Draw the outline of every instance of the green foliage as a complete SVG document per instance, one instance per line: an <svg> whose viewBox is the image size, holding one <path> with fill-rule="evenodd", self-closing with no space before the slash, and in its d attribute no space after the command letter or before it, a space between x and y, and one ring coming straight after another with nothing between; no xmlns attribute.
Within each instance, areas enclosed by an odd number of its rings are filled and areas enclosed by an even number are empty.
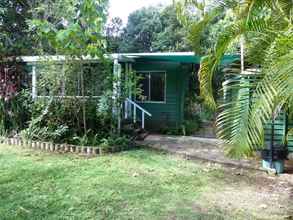
<svg viewBox="0 0 293 220"><path fill-rule="evenodd" d="M7 101L2 98L0 100L0 135L10 135L14 133L16 133L23 129L26 125L26 122L29 120L31 111L30 110L30 106L32 102L30 94L27 90L23 90L14 97L11 99Z"/></svg>
<svg viewBox="0 0 293 220"><path fill-rule="evenodd" d="M41 40L48 41L50 46L55 49L57 54L61 54L80 57L81 56L91 55L93 57L103 57L105 42L102 33L106 19L106 13L108 1L106 0L85 0L78 2L74 5L74 9L75 15L73 20L66 21L67 24L62 26L61 28L57 28L54 22L46 20L34 19L30 21L30 26L31 30L35 30Z"/></svg>
<svg viewBox="0 0 293 220"><path fill-rule="evenodd" d="M117 83L117 79L112 74L108 74L108 65L103 65L103 63L95 64L84 64L82 67L84 73L84 85L85 89L84 93L88 98L82 98L81 87L78 83L81 79L79 74L76 74L80 69L79 63L67 63L62 67L47 61L46 65L38 67L39 75L38 88L38 94L46 97L35 100L32 106L32 118L27 129L22 132L22 136L29 139L52 141L60 143L63 142L88 146L96 146L100 144L102 139L107 139L111 137L116 130L116 119L114 119L112 111L115 104L112 99L113 95L113 84ZM116 104L120 106L128 95L130 89L136 94L138 90L136 86L137 82L135 73L131 72L124 75L123 79L120 81L121 95ZM64 94L71 97L62 97L62 83L66 84ZM99 96L98 99L91 96ZM63 72L59 73L61 67ZM85 123L87 126L84 132Z"/></svg>
<svg viewBox="0 0 293 220"><path fill-rule="evenodd" d="M112 30L115 26L115 32L107 31L108 39L113 39L110 41L110 48L114 47L113 52L145 52L168 51L189 51L190 47L186 38L186 31L177 19L174 7L170 6L165 8L157 7L142 8L129 15L128 22L123 31L117 27L122 23L115 18L109 26L108 30Z"/></svg>
<svg viewBox="0 0 293 220"><path fill-rule="evenodd" d="M97 139L108 136L111 130L111 126L110 119L102 117L98 117L96 113L95 100L87 100L85 104L87 111L86 117L88 128L87 133L83 135L83 120L82 107L81 103L84 100L76 99L62 99L50 98L49 100L45 99L41 99L34 102L32 106L32 118L27 129L22 132L22 136L28 139L41 140L48 141L74 143L83 143L95 145Z"/></svg>
<svg viewBox="0 0 293 220"><path fill-rule="evenodd" d="M69 17L59 17L62 13L62 9L57 9L56 14L51 14L46 12L47 5L40 4L37 12L35 18L30 21L30 30L36 33L41 43L47 41L47 47L52 49L54 53L65 55L69 59L61 68L57 66L48 59L44 64L48 66L43 69L43 73L40 80L41 92L48 96L52 97L53 101L44 101L35 112L34 118L38 118L40 115L47 116L42 118L37 126L47 128L54 133L64 126L68 128L68 132L63 132L61 138L59 135L58 139L52 138L55 141L68 140L68 142L75 141L84 143L95 142L95 137L102 136L109 132L112 124L108 116L98 117L96 110L96 100L91 98L93 96L101 95L107 85L113 88L112 84L107 84L108 74L110 74L108 61L104 58L105 46L105 40L103 36L103 32L106 19L108 0L94 0L68 1L64 2L58 1L52 3L53 7L69 4ZM86 55L95 58L99 58L100 62L97 66L90 64L84 64L83 60ZM53 96L64 96L66 91L66 96L71 96L72 100L56 100ZM43 19L43 12L53 19ZM105 125L100 129L96 128L100 125ZM46 110L48 114L43 115ZM95 85L98 81L100 85ZM77 96L82 97L74 99ZM34 121L32 120L32 126Z"/></svg>
<svg viewBox="0 0 293 220"><path fill-rule="evenodd" d="M39 0L30 1L32 0L4 0L0 2L0 49L2 56L10 56L39 54L41 52L52 53L56 52L48 42L44 39L40 39L36 33L35 25L32 25L32 20L37 19L40 21L48 21L43 23L43 31L49 35L52 34L51 29L61 29L65 25L74 20L76 13L74 6L79 2L76 0L57 0L55 1Z"/></svg>
<svg viewBox="0 0 293 220"><path fill-rule="evenodd" d="M117 136L113 135L106 138L103 138L100 142L99 147L103 149L108 149L113 147L126 148L124 149L128 148L133 145L133 144L128 136Z"/></svg>
<svg viewBox="0 0 293 220"><path fill-rule="evenodd" d="M233 14L230 9L235 8L236 4L231 1L223 2L225 1L200 1L176 0L175 2L177 14L178 18L186 30L187 34L187 38L196 54L201 55L206 55L213 50L216 45L217 39L220 35L222 30L233 23ZM233 43L229 48L229 52L234 52L238 49Z"/></svg>
<svg viewBox="0 0 293 220"><path fill-rule="evenodd" d="M199 130L201 125L201 121L199 117L196 117L191 120L185 120L182 125L182 134L185 136L189 136L193 135Z"/></svg>
<svg viewBox="0 0 293 220"><path fill-rule="evenodd" d="M195 117L191 119L187 119L182 122L179 126L175 127L168 127L166 126L161 128L159 131L161 134L172 135L176 135L191 136L195 134L199 130L201 126L201 122L202 122L198 115L195 116Z"/></svg>
<svg viewBox="0 0 293 220"><path fill-rule="evenodd" d="M20 134L23 139L28 140L36 140L45 141L60 142L59 140L63 138L68 129L66 126L59 126L56 128L52 128L41 126L40 127L38 118L36 119L34 119L30 122L29 127L23 130L22 130Z"/></svg>
<svg viewBox="0 0 293 220"><path fill-rule="evenodd" d="M185 28L181 25L177 18L176 11L174 7L173 6L169 6L160 11L160 18L162 27L161 31L156 34L155 37L154 41L152 43L152 51L181 51L179 52L186 51L190 51L191 49L189 42L186 36L187 36L187 32Z"/></svg>
<svg viewBox="0 0 293 220"><path fill-rule="evenodd" d="M101 133L93 134L94 133L90 130L88 130L87 133L82 136L74 136L71 141L76 145L81 146L95 146L99 145L99 144L103 139L104 134L103 136Z"/></svg>
<svg viewBox="0 0 293 220"><path fill-rule="evenodd" d="M1 57L8 56L12 56L28 54L30 52L31 44L31 40L30 36L26 32L27 28L26 19L30 17L29 9L30 9L28 2L30 2L25 0L21 1L2 0L0 3L0 49Z"/></svg>
<svg viewBox="0 0 293 220"><path fill-rule="evenodd" d="M122 35L122 39L123 39L120 51L123 52L148 52L152 51L152 43L155 38L155 34L161 31L162 27L160 19L160 15L159 10L153 7L148 8L144 8L136 11L129 15L128 19L128 23Z"/></svg>
<svg viewBox="0 0 293 220"><path fill-rule="evenodd" d="M123 30L123 22L121 18L117 17L114 17L106 26L106 31L105 29L106 34L107 46L107 52L112 53L116 53L120 51L120 49L119 49L122 39L121 35Z"/></svg>
<svg viewBox="0 0 293 220"><path fill-rule="evenodd" d="M248 58L248 67L261 68L261 72L259 80L255 81L254 89L250 91L250 86L240 80L234 82L226 85L228 89L236 91L235 98L221 106L222 111L218 119L219 137L223 138L227 145L228 153L235 156L249 156L256 150L263 147L263 124L267 122L281 108L288 106L292 106L292 50L292 13L293 3L289 0L275 1L265 0L261 1L253 0L249 0L241 2L230 0L228 1L215 1L219 2L203 16L205 17L209 16L215 11L222 11L218 9L224 9L227 11L232 11L233 15L231 23L221 31L214 48L211 49L207 56L202 59L201 66L199 73L201 85L201 95L204 99L206 104L214 109L217 107L213 94L213 89L212 82L214 75L223 56L236 39L244 37L247 44L246 51ZM239 69L234 69L232 72L239 74Z"/></svg>

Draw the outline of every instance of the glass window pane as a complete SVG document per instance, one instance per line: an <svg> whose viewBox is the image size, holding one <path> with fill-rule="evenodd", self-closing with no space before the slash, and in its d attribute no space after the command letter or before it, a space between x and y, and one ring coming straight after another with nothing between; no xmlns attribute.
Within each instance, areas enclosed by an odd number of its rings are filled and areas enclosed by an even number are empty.
<svg viewBox="0 0 293 220"><path fill-rule="evenodd" d="M151 86L151 101L165 101L165 73L151 73L151 78L150 82Z"/></svg>
<svg viewBox="0 0 293 220"><path fill-rule="evenodd" d="M147 73L138 73L140 78L139 82L139 86L141 90L142 89L141 97L137 97L137 100L142 101L148 101L149 99L149 74Z"/></svg>

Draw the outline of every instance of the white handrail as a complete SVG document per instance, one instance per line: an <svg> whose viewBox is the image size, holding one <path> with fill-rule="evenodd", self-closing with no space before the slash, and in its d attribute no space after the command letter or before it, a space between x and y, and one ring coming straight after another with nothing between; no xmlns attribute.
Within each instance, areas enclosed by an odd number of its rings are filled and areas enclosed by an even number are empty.
<svg viewBox="0 0 293 220"><path fill-rule="evenodd" d="M143 130L145 127L145 114L146 114L151 117L152 117L152 114L148 112L148 111L144 109L136 103L130 99L128 98L126 98L125 103L125 118L129 117L128 116L128 103L132 105L133 105L133 122L136 123L137 111L137 107L140 111L141 110L142 123L141 125Z"/></svg>
<svg viewBox="0 0 293 220"><path fill-rule="evenodd" d="M152 117L152 114L150 113L146 110L133 101L128 98L126 98L127 102L128 102L135 106L135 107L139 109L146 114L151 117Z"/></svg>

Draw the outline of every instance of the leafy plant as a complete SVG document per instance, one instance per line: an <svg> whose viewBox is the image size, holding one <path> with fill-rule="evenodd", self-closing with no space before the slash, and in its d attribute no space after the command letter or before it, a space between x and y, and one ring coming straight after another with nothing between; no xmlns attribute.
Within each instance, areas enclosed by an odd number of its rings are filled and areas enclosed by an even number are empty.
<svg viewBox="0 0 293 220"><path fill-rule="evenodd" d="M129 148L127 147L132 146L132 144L129 137L125 136L118 136L112 135L107 138L103 138L99 146L100 147L104 149L107 149L111 147L116 147Z"/></svg>
<svg viewBox="0 0 293 220"><path fill-rule="evenodd" d="M51 99L46 107L38 117L34 118L29 122L29 127L21 131L21 136L25 139L34 140L57 141L61 139L65 134L68 130L68 127L65 125L55 125L50 124L44 125L44 122L46 118L50 113L50 108L53 101L52 99Z"/></svg>
<svg viewBox="0 0 293 220"><path fill-rule="evenodd" d="M195 118L194 120L187 120L183 122L182 127L182 134L185 135L193 135L199 130L201 125L200 120Z"/></svg>
<svg viewBox="0 0 293 220"><path fill-rule="evenodd" d="M289 0L274 1L268 0L246 0L241 2L232 0L226 1L217 1L209 10L203 9L203 20L210 16L214 17L224 12L229 11L233 12L233 21L221 31L216 44L202 60L199 75L201 87L201 95L204 99L206 105L213 109L217 109L217 104L214 99L212 81L217 70L221 60L231 44L236 40L245 39L247 61L246 66L261 69L261 74L257 74L260 79L255 81L254 89L248 91L251 85L247 85L241 80L226 86L237 90L238 92L234 99L220 107L223 110L219 116L217 126L219 131L218 136L226 141L228 153L235 156L251 156L255 150L263 147L263 124L270 120L272 116L276 114L277 110L286 106L292 109L292 102L293 92L292 88L293 78L293 64L292 60L293 56L292 13L293 3ZM197 7L197 1L185 1L185 6L190 5ZM198 23L198 27L203 31L206 25L200 27L201 23ZM236 74L240 72L237 68L234 72ZM248 73L242 69L241 73ZM200 35L202 31L197 32Z"/></svg>

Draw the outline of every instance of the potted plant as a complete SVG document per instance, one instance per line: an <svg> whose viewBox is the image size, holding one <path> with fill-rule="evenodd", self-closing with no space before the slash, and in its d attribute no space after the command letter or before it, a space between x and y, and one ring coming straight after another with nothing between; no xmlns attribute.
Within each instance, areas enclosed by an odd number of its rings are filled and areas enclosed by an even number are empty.
<svg viewBox="0 0 293 220"><path fill-rule="evenodd" d="M262 163L263 168L268 169L275 169L276 173L283 173L284 171L284 162L287 158L288 154L288 151L285 146L281 146L275 147L268 149L264 149L261 151Z"/></svg>

